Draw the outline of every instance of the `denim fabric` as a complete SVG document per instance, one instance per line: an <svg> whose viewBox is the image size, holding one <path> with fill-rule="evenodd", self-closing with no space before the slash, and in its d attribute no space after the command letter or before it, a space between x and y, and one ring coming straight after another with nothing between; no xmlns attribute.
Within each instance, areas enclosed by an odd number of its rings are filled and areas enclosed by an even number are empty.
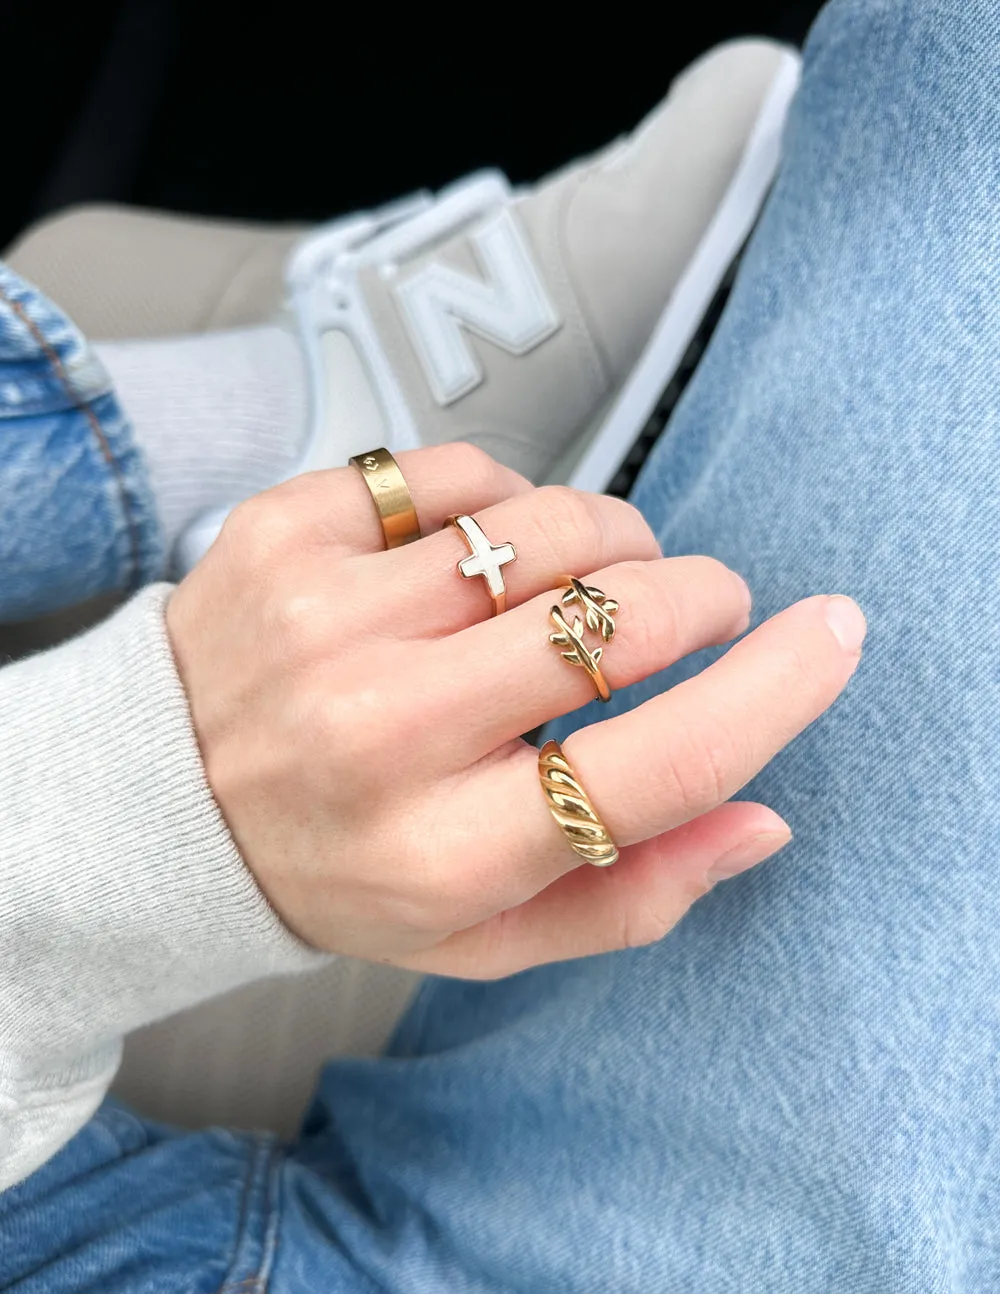
<svg viewBox="0 0 1000 1294"><path fill-rule="evenodd" d="M163 566L162 543L145 469L128 423L104 371L75 327L42 295L0 263L0 623L22 620L116 590L127 593L161 576Z"/></svg>
<svg viewBox="0 0 1000 1294"><path fill-rule="evenodd" d="M106 1294L209 1294L221 1289L250 1294L264 1288L274 1251L278 1219L277 1178L272 1170L275 1151L271 1140L218 1130L183 1139L151 1122L140 1120L109 1099L68 1149L22 1183L0 1195L0 1272L6 1289L56 1291L94 1290Z"/></svg>
<svg viewBox="0 0 1000 1294"><path fill-rule="evenodd" d="M662 1291L877 1294L1000 1290L1000 672L997 661L1000 395L1000 17L990 0L833 0L812 35L786 163L715 340L635 493L669 553L712 552L748 576L761 618L805 593L840 590L857 596L871 619L866 658L842 701L764 771L747 792L788 816L797 839L776 861L715 889L661 945L532 971L493 985L428 980L383 1060L337 1060L326 1067L300 1140L270 1158L270 1206L238 1212L234 1176L260 1201L260 1150L214 1133L176 1135L102 1154L103 1124L93 1125L0 1206L0 1278L17 1291L206 1289L413 1294L649 1294ZM629 706L706 664L709 652L613 700ZM218 1258L232 1256L237 1228L258 1267L237 1264L223 1286Z"/></svg>

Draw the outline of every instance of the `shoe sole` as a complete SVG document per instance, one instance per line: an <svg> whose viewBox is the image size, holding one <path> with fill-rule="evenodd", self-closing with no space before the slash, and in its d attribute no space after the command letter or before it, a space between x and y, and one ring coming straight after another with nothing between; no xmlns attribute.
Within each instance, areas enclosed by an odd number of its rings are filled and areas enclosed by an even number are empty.
<svg viewBox="0 0 1000 1294"><path fill-rule="evenodd" d="M800 82L801 61L797 53L787 52L759 113L734 176L656 326L637 365L626 380L606 418L568 475L568 484L582 490L605 493L614 482L616 494L622 490L617 478L643 434L647 423L658 411L663 393L682 366L684 358L726 282L756 222L780 162L783 131L790 106Z"/></svg>

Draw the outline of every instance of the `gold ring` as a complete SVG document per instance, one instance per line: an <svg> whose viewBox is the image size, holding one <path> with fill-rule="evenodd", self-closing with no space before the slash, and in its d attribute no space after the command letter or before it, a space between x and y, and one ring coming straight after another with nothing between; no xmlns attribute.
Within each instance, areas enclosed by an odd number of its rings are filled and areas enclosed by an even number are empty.
<svg viewBox="0 0 1000 1294"><path fill-rule="evenodd" d="M566 607L578 602L584 614L583 619L576 615L571 625L564 616L560 605L550 608L550 618L557 630L549 635L549 642L560 648L562 658L572 665L584 668L593 681L598 698L606 702L610 700L612 693L600 667L604 645L589 649L584 640L584 632L588 630L599 635L604 644L611 642L617 629L613 614L619 610L619 603L594 587L585 585L575 577L569 577L569 587L562 593L561 604Z"/></svg>
<svg viewBox="0 0 1000 1294"><path fill-rule="evenodd" d="M538 769L540 781L552 816L574 851L596 867L608 867L618 860L619 852L599 814L573 770L558 742L549 739L538 753Z"/></svg>
<svg viewBox="0 0 1000 1294"><path fill-rule="evenodd" d="M420 528L413 500L404 478L392 454L386 448L376 448L366 453L350 457L349 463L359 471L371 494L378 512L386 549L397 548L420 538Z"/></svg>
<svg viewBox="0 0 1000 1294"><path fill-rule="evenodd" d="M470 555L457 562L457 570L466 579L483 576L492 601L494 617L506 610L506 587L501 567L516 560L516 551L510 542L494 546L474 519L465 515L455 515L447 518L446 524L453 525L462 533L470 550Z"/></svg>

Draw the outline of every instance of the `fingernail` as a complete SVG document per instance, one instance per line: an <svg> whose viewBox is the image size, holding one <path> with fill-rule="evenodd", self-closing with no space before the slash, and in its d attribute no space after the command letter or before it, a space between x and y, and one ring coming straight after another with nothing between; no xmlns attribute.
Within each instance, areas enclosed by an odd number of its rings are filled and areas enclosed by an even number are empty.
<svg viewBox="0 0 1000 1294"><path fill-rule="evenodd" d="M791 832L787 830L762 833L752 836L724 854L712 865L707 874L707 879L712 883L730 878L758 864L788 843L791 838Z"/></svg>
<svg viewBox="0 0 1000 1294"><path fill-rule="evenodd" d="M835 637L846 652L857 653L860 649L866 635L867 627L865 618L861 610L853 600L843 595L833 595L828 598L825 611L826 620Z"/></svg>

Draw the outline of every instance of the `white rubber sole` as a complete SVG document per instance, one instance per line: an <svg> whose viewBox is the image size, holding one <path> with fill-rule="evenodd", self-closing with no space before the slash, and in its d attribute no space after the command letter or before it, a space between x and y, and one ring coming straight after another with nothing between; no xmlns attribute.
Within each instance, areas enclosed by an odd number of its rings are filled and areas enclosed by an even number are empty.
<svg viewBox="0 0 1000 1294"><path fill-rule="evenodd" d="M733 179L659 320L640 359L617 396L602 425L568 476L568 484L581 490L604 492L621 466L678 367L732 263L751 232L773 180L780 160L784 125L801 77L801 58L791 50L786 55L760 111Z"/></svg>

